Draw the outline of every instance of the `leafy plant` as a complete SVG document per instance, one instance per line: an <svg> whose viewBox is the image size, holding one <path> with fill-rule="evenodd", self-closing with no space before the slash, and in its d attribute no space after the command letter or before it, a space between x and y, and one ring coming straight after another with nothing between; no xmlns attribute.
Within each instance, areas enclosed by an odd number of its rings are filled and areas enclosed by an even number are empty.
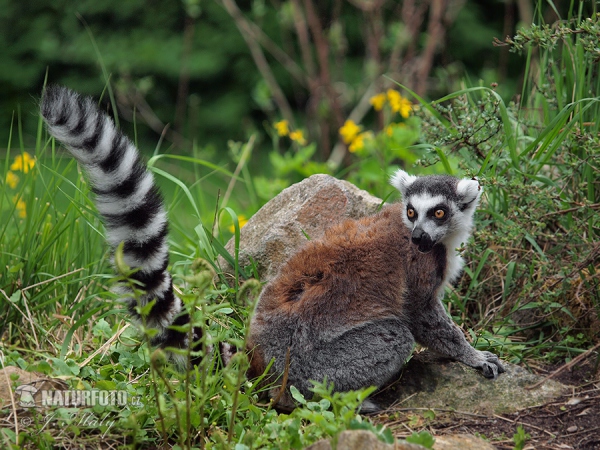
<svg viewBox="0 0 600 450"><path fill-rule="evenodd" d="M531 438L530 434L526 433L522 425L518 425L518 426L515 433L512 438L513 442L515 443L514 450L522 450L525 446L526 442Z"/></svg>
<svg viewBox="0 0 600 450"><path fill-rule="evenodd" d="M555 355L556 343L572 333L583 334L593 340L600 315L600 299L597 293L597 238L600 233L600 222L596 213L600 199L600 187L597 182L600 166L597 116L600 98L594 96L600 83L593 57L583 51L593 41L600 45L600 35L587 32L595 29L598 15L585 19L579 9L557 28L544 26L522 31L516 38L506 41L517 50L527 49L527 75L519 103L505 103L493 87L475 86L466 88L429 104L413 93L422 106L416 113L421 119L422 137L430 153L418 163L427 167L440 161L449 173L453 171L452 160L459 162L458 169L467 174L478 176L484 188L483 217L476 229L475 245L471 247L471 265L465 268L466 275L458 289L450 292L451 312L459 322L474 318L486 324L491 311L499 309L505 313L489 321L496 326L496 337L487 342L504 343L518 360L530 352L551 351ZM521 343L512 347L504 338L516 334L528 337L526 354ZM535 43L539 43L539 67L536 62ZM563 347L566 354L575 350ZM576 295L578 301L569 301Z"/></svg>
<svg viewBox="0 0 600 450"><path fill-rule="evenodd" d="M428 431L423 431L419 432L413 432L412 435L407 437L406 441L413 444L417 444L429 449L432 449L435 442L435 440Z"/></svg>

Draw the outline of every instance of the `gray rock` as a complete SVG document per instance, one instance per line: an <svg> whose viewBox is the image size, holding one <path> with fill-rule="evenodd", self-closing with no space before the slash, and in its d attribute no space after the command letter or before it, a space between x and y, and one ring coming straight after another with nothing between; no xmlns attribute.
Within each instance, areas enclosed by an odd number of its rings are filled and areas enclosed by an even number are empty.
<svg viewBox="0 0 600 450"><path fill-rule="evenodd" d="M415 355L406 365L396 381L376 395L374 399L381 407L402 408L412 408L451 409L464 412L490 415L512 413L522 409L542 405L560 396L569 390L566 386L551 379L534 389L527 389L542 378L530 373L521 367L504 362L506 373L500 374L496 380L486 379L477 371L464 365L436 355L427 350Z"/></svg>
<svg viewBox="0 0 600 450"><path fill-rule="evenodd" d="M423 446L414 444L398 442L394 444L387 444L381 441L371 432L364 430L347 430L340 433L337 440L336 450L426 450ZM304 450L330 450L333 448L330 441L323 439L308 447Z"/></svg>
<svg viewBox="0 0 600 450"><path fill-rule="evenodd" d="M435 436L435 443L433 447L434 450L493 450L497 448L491 444L491 443L473 435L460 434L454 435Z"/></svg>
<svg viewBox="0 0 600 450"><path fill-rule="evenodd" d="M261 281L268 281L274 277L283 263L307 241L307 235L311 240L322 237L326 229L338 221L350 218L359 218L376 213L382 201L348 182L323 174L317 174L287 188L261 208L246 224L240 232L240 267L246 267L254 260ZM233 274L233 269L221 258L219 262L225 273ZM232 238L225 247L233 256L234 250L234 241Z"/></svg>

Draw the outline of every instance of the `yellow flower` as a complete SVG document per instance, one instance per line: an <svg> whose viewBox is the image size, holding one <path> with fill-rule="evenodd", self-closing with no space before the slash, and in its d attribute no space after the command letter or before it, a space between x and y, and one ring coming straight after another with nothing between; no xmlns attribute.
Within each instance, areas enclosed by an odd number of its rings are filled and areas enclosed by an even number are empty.
<svg viewBox="0 0 600 450"><path fill-rule="evenodd" d="M364 148L365 140L371 139L373 134L369 131L358 134L356 137L355 137L349 146L348 150L353 153L360 150Z"/></svg>
<svg viewBox="0 0 600 450"><path fill-rule="evenodd" d="M24 151L22 155L17 155L13 163L10 167L10 170L15 171L21 171L26 174L29 170L33 168L35 164L35 159L31 157L32 156L28 153Z"/></svg>
<svg viewBox="0 0 600 450"><path fill-rule="evenodd" d="M358 125L351 120L346 120L345 124L340 128L339 132L343 139L346 144L350 144L357 136L360 133L361 129Z"/></svg>
<svg viewBox="0 0 600 450"><path fill-rule="evenodd" d="M16 202L16 209L20 218L25 218L26 216L26 203L21 199L16 196L12 199Z"/></svg>
<svg viewBox="0 0 600 450"><path fill-rule="evenodd" d="M6 182L12 190L13 189L14 189L19 181L19 177L11 171L8 171L6 177Z"/></svg>
<svg viewBox="0 0 600 450"><path fill-rule="evenodd" d="M301 145L305 145L306 141L301 130L297 130L289 133L289 137L291 140L296 142Z"/></svg>
<svg viewBox="0 0 600 450"><path fill-rule="evenodd" d="M240 230L247 224L248 220L245 215L241 214L238 217L238 221ZM229 226L229 230L231 233L235 233L235 228L233 224Z"/></svg>
<svg viewBox="0 0 600 450"><path fill-rule="evenodd" d="M403 118L408 118L412 109L412 105L410 101L402 96L398 91L391 89L387 90L387 97L393 112L399 112Z"/></svg>
<svg viewBox="0 0 600 450"><path fill-rule="evenodd" d="M385 93L380 93L370 98L370 103L376 111L378 111L382 110L387 98Z"/></svg>
<svg viewBox="0 0 600 450"><path fill-rule="evenodd" d="M405 119L409 117L411 112L413 109L413 107L411 103L408 99L404 98L403 97L401 103L399 106L398 112L399 112L401 116Z"/></svg>
<svg viewBox="0 0 600 450"><path fill-rule="evenodd" d="M289 133L289 125L287 120L280 120L282 121L275 122L273 125L277 132L279 136L287 136Z"/></svg>

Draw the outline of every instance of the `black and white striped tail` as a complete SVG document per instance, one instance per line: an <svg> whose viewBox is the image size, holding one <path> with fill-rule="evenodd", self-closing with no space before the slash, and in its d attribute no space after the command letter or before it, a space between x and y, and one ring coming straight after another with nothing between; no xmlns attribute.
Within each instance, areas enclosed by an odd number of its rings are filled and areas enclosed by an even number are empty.
<svg viewBox="0 0 600 450"><path fill-rule="evenodd" d="M147 325L159 330L152 343L159 346L185 348L189 345L187 334L169 328L170 325L184 325L190 322L189 314L182 312L182 301L174 294L171 276L168 271L167 215L162 200L151 173L142 161L134 144L116 128L112 119L99 109L93 100L60 86L48 86L44 92L41 104L41 112L50 134L63 143L83 167L88 175L92 189L96 196L97 208L105 223L107 240L112 249L124 241L123 255L125 263L132 268L139 270L131 277L143 283L145 293L140 300L142 305L157 299L148 316L143 318ZM140 320L135 310L138 302L125 287L120 287L132 314ZM200 338L200 329L194 328L194 342Z"/></svg>

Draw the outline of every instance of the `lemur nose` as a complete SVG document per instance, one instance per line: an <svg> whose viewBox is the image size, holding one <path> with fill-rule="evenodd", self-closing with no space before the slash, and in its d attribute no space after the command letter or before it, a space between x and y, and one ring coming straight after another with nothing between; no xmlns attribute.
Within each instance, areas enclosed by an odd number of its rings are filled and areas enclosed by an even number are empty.
<svg viewBox="0 0 600 450"><path fill-rule="evenodd" d="M425 233L424 232L421 228L417 228L413 230L412 235L412 240L413 244L418 245L421 241Z"/></svg>

